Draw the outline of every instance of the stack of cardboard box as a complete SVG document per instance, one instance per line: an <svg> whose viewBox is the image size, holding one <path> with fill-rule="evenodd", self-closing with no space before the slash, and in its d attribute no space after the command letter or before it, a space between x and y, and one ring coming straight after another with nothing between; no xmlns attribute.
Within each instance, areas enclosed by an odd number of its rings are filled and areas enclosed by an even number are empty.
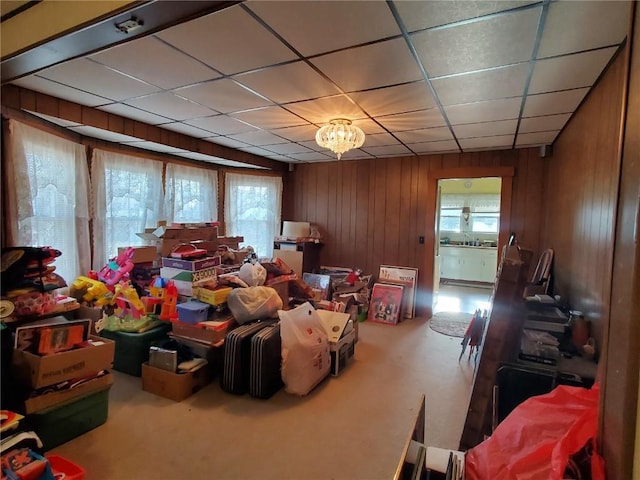
<svg viewBox="0 0 640 480"><path fill-rule="evenodd" d="M106 422L108 411L108 391L113 382L111 371L114 358L114 341L89 335L86 340L78 344L74 348L55 353L41 354L26 341L16 346L13 351L10 371L12 376L20 385L24 395L16 410L23 415L43 442L45 450L49 450L78 436ZM56 317L34 324L21 326L17 331L30 338L42 337L46 330L58 330L64 332L73 322L61 317Z"/></svg>

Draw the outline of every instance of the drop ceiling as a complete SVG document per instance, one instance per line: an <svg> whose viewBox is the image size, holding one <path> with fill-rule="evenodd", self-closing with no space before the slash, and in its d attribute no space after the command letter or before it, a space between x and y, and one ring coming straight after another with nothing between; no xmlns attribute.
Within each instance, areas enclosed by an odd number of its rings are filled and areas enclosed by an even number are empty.
<svg viewBox="0 0 640 480"><path fill-rule="evenodd" d="M274 160L290 163L336 161L335 155L315 144L314 137L318 127L337 117L349 118L367 134L363 147L345 153L344 160L518 148L552 144L626 38L630 5L627 1L400 1L247 1L102 51L52 66L10 82L15 85ZM68 129L114 142L215 163L242 165L235 162L46 117Z"/></svg>

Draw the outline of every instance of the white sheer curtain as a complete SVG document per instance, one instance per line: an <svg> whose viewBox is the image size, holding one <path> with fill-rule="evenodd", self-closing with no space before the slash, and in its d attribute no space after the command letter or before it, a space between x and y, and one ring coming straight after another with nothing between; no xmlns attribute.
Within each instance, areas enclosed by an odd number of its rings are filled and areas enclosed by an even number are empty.
<svg viewBox="0 0 640 480"><path fill-rule="evenodd" d="M166 220L170 223L208 222L217 220L217 171L194 167L178 165L169 163L166 170L165 201L165 208Z"/></svg>
<svg viewBox="0 0 640 480"><path fill-rule="evenodd" d="M271 257L273 253L273 245L274 237L280 233L282 185L282 179L278 177L261 176L227 173L225 177L225 215L226 235L231 236L239 235L244 237L244 245L253 246L259 256Z"/></svg>
<svg viewBox="0 0 640 480"><path fill-rule="evenodd" d="M9 241L13 246L50 246L61 251L62 255L55 260L56 272L70 284L79 274L86 274L90 268L89 216L88 212L89 190L88 170L85 147L23 124L14 120L9 120L8 157L6 164L6 176Z"/></svg>
<svg viewBox="0 0 640 480"><path fill-rule="evenodd" d="M163 202L162 179L162 162L95 149L91 165L93 211L94 255L93 268L98 269L105 265L106 261L117 254L117 247L139 245L143 242L136 234L157 225L157 221L162 218Z"/></svg>

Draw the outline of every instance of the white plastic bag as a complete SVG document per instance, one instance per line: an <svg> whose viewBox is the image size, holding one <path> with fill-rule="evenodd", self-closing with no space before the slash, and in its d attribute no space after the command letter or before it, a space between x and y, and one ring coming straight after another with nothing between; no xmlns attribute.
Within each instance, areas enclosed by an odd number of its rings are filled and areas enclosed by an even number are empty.
<svg viewBox="0 0 640 480"><path fill-rule="evenodd" d="M325 378L329 375L331 363L328 338L317 313L310 303L306 302L294 309L287 311L279 310L280 325L282 342L282 377L286 392L299 395L306 395Z"/></svg>
<svg viewBox="0 0 640 480"><path fill-rule="evenodd" d="M245 263L240 267L238 275L240 279L244 281L248 286L259 286L264 285L267 276L267 272L265 268L259 263L251 264L253 263Z"/></svg>
<svg viewBox="0 0 640 480"><path fill-rule="evenodd" d="M253 320L264 319L275 317L278 310L283 307L282 300L274 288L269 287L257 286L243 288L236 288L231 291L227 299L227 304L233 316L238 324L243 324Z"/></svg>

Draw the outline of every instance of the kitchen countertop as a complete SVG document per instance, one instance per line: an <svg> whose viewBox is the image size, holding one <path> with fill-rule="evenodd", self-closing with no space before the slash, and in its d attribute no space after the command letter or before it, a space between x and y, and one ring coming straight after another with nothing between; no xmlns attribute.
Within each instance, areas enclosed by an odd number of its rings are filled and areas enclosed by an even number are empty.
<svg viewBox="0 0 640 480"><path fill-rule="evenodd" d="M443 247L452 247L465 248L474 249L493 250L497 250L497 247L487 246L481 246L465 245L459 244L461 245L453 244L442 244L441 242L440 246Z"/></svg>

